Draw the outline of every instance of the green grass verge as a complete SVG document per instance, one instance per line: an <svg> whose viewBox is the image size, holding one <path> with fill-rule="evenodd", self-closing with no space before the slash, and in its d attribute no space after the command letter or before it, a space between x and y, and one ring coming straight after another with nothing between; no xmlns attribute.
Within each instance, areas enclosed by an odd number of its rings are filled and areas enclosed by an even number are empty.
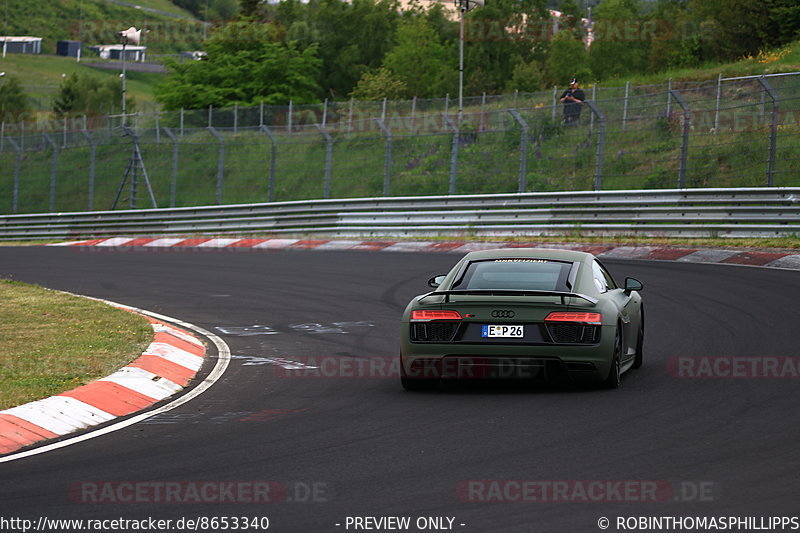
<svg viewBox="0 0 800 533"><path fill-rule="evenodd" d="M795 72L800 71L800 43L796 42L774 51L766 51L754 57L744 58L738 61L722 63L707 63L696 67L672 69L654 74L633 75L627 76L623 79L612 79L602 82L601 86L616 87L624 86L628 80L633 85L660 84L671 77L675 82L690 81L704 81L715 79L721 74L723 78L767 74Z"/></svg>
<svg viewBox="0 0 800 533"><path fill-rule="evenodd" d="M146 8L156 9L168 13L188 18L194 18L190 12L177 6L169 0L127 0L129 4L134 4Z"/></svg>
<svg viewBox="0 0 800 533"><path fill-rule="evenodd" d="M42 53L55 54L58 40L81 40L89 45L114 43L114 33L132 26L139 28L158 29L159 25L168 24L177 29L188 20L160 14L129 6L123 6L102 0L62 0L42 2L32 2L28 0L5 0L1 13L7 13L8 35L28 35L42 38ZM148 54L178 51L189 40L196 41L197 31L193 30L190 34L172 32L173 39L163 38L153 30L147 37ZM192 20L191 24L201 30L200 21L196 21L189 12L179 8L167 0L129 0L129 3L157 9Z"/></svg>
<svg viewBox="0 0 800 533"><path fill-rule="evenodd" d="M604 153L602 190L675 188L678 184L681 135L679 120L651 117L627 131L608 128ZM699 125L690 135L685 187L753 187L767 185L769 128L762 127L740 131L725 130L714 136ZM588 126L568 130L538 112L523 113L531 126L530 137L540 140L527 146L527 192L592 190L596 170L597 135L587 138ZM516 193L520 166L520 130L512 128L506 131L466 132L459 147L456 194ZM451 164L452 134L395 136L390 170L391 196L447 195ZM373 133L352 134L336 134L332 153L331 198L347 198L383 196L385 140ZM225 131L222 204L267 202L270 150L268 137L251 132L233 134ZM323 198L326 146L321 136L277 135L275 201ZM216 204L219 145L206 130L188 131L178 147L176 186L176 207ZM94 210L109 210L131 155L131 141L105 129L94 134L97 141ZM90 148L86 146L58 151L55 210L61 212L84 211L88 207ZM25 142L43 147L38 151L26 151L20 163L19 214L48 212L52 153L35 135ZM164 136L156 143L151 131L142 137L141 151L159 208L169 206L173 167L172 143ZM774 186L800 186L800 126L786 123L778 131ZM13 151L0 152L0 166L11 169L16 165ZM13 170L0 176L0 190L13 190ZM137 208L150 207L143 183L139 183ZM12 213L12 194L0 198L0 213ZM57 143L61 134L53 132Z"/></svg>
<svg viewBox="0 0 800 533"><path fill-rule="evenodd" d="M76 73L93 77L102 80L119 78L120 72L113 70L103 70L91 67L84 63L101 60L91 57L85 57L83 63L78 63L75 59L57 56L9 54L4 58L0 58L0 70L19 78L32 102L32 109L51 110L52 101L62 81L62 75ZM151 111L155 104L154 86L165 78L164 74L136 72L128 70L127 75L126 94L134 99L139 108Z"/></svg>
<svg viewBox="0 0 800 533"><path fill-rule="evenodd" d="M0 410L66 391L112 373L138 356L152 340L152 331L148 321L137 315L91 300L14 281L0 280L0 300L4 303L0 308Z"/></svg>

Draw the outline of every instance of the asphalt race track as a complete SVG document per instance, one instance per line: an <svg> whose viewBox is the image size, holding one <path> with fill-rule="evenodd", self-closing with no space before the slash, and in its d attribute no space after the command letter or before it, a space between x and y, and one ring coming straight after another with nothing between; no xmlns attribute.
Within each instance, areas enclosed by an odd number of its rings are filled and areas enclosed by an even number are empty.
<svg viewBox="0 0 800 533"><path fill-rule="evenodd" d="M427 290L427 278L447 271L459 256L450 254L298 251L137 251L41 247L0 248L0 276L128 304L185 320L222 336L234 356L223 379L199 397L171 412L96 439L0 465L0 517L67 519L170 519L212 517L269 517L271 532L390 531L390 523L363 522L360 530L347 517L410 517L413 532L419 517L446 517L423 531L599 532L598 520L607 516L617 532L617 517L761 517L798 515L800 379L782 365L800 358L797 313L800 277L797 272L731 266L635 261L605 261L617 280L631 275L643 280L647 324L644 367L626 374L617 392L523 385L483 386L450 385L431 393L406 393L382 363L398 355L399 316L410 298ZM778 360L783 378L725 376L725 367L715 367L716 378L677 377L675 357L704 357ZM230 498L230 491L168 497L152 488L178 482L184 491L192 482L223 486L229 482L243 482L236 502L217 503L214 497ZM275 503L248 503L247 486L268 481ZM279 362L293 361L324 369L292 376ZM370 376L353 376L360 367Z"/></svg>

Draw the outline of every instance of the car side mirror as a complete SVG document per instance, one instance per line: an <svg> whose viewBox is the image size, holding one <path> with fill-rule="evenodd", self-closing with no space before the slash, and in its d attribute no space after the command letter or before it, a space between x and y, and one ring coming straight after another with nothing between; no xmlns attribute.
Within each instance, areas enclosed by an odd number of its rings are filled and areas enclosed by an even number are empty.
<svg viewBox="0 0 800 533"><path fill-rule="evenodd" d="M435 289L439 287L445 279L446 275L438 275L428 280L428 285L433 288Z"/></svg>
<svg viewBox="0 0 800 533"><path fill-rule="evenodd" d="M643 290L643 286L642 282L636 279L631 277L625 278L624 290L627 294L633 291L639 291Z"/></svg>

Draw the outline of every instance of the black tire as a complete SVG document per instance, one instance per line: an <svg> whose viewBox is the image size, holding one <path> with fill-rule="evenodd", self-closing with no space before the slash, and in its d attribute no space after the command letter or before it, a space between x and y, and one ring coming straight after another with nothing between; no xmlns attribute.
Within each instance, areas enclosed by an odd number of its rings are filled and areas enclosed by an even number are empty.
<svg viewBox="0 0 800 533"><path fill-rule="evenodd" d="M642 307L641 312L641 316L637 340L636 350L633 365L632 363L632 368L637 369L641 367L643 363L643 348L644 326L644 310Z"/></svg>
<svg viewBox="0 0 800 533"><path fill-rule="evenodd" d="M435 378L411 378L407 377L401 358L400 362L401 376L401 385L404 390L409 391L421 391L432 390L438 387L440 380Z"/></svg>
<svg viewBox="0 0 800 533"><path fill-rule="evenodd" d="M618 326L615 338L615 344L611 367L610 367L608 375L602 384L603 388L610 389L615 389L619 388L621 381L621 363L620 359L622 351L622 334L620 326Z"/></svg>
<svg viewBox="0 0 800 533"><path fill-rule="evenodd" d="M401 377L401 386L407 391L427 391L435 389L439 384L439 379L418 379Z"/></svg>

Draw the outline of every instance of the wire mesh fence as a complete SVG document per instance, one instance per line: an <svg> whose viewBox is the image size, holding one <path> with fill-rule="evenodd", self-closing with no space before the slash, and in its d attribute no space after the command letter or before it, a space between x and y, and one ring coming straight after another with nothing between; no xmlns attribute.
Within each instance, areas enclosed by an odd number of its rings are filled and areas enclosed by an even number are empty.
<svg viewBox="0 0 800 533"><path fill-rule="evenodd" d="M800 155L800 74L714 80L707 82L585 89L587 100L577 120L565 122L559 91L464 98L463 112L458 113L458 102L451 99L365 102L327 102L321 105L240 107L144 113L129 116L69 117L50 122L3 124L0 128L0 213L64 212L152 206L150 191L158 207L172 207L328 198L588 190L766 186L797 186Z"/></svg>

